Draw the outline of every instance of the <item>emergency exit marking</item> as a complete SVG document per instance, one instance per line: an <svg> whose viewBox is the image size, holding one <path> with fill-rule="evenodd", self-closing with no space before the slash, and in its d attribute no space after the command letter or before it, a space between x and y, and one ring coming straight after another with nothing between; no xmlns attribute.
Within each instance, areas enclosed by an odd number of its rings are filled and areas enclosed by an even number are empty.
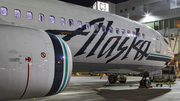
<svg viewBox="0 0 180 101"><path fill-rule="evenodd" d="M42 52L41 55L42 58L45 58L46 57L46 53Z"/></svg>

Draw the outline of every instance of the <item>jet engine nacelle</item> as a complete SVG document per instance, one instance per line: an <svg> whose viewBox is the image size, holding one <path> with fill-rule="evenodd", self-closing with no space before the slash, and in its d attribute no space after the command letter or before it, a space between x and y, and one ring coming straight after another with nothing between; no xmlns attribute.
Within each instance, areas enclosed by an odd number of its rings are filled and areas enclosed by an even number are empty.
<svg viewBox="0 0 180 101"><path fill-rule="evenodd" d="M0 100L18 99L25 98L30 98L48 96L56 94L64 90L69 82L72 72L72 57L70 49L66 43L59 37L49 33L42 31L34 29L5 25L0 25Z"/></svg>

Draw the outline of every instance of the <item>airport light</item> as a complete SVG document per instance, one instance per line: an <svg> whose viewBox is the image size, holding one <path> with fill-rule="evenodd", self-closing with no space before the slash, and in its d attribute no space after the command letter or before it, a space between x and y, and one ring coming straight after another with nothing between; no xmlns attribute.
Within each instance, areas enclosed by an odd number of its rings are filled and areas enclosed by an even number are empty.
<svg viewBox="0 0 180 101"><path fill-rule="evenodd" d="M149 17L150 15L150 13L144 13L146 17Z"/></svg>
<svg viewBox="0 0 180 101"><path fill-rule="evenodd" d="M160 18L157 16L155 16L148 12L146 14L144 11L144 16L143 14L144 17L139 21L142 22L151 22L156 20Z"/></svg>

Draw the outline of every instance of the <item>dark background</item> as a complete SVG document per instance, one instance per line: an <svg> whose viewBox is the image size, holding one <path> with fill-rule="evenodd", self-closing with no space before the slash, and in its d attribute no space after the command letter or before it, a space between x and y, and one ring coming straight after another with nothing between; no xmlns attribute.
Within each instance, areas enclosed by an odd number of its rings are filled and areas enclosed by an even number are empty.
<svg viewBox="0 0 180 101"><path fill-rule="evenodd" d="M91 6L98 0L61 0L59 1L63 1L75 4L87 7ZM97 1L107 2L111 2L116 4L119 3L124 2L129 0L99 0Z"/></svg>

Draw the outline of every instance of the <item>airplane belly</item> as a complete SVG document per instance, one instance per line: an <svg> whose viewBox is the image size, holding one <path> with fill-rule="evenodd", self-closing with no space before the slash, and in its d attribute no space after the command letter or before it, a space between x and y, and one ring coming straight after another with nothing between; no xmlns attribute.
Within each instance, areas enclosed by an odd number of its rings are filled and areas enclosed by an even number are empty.
<svg viewBox="0 0 180 101"><path fill-rule="evenodd" d="M128 64L109 64L93 63L94 64L90 63L74 62L73 65L74 65L73 72L88 72L103 73L138 73L148 71L154 71L162 69L164 67L161 65L153 65L155 66L149 65L144 65L138 64L140 65Z"/></svg>

